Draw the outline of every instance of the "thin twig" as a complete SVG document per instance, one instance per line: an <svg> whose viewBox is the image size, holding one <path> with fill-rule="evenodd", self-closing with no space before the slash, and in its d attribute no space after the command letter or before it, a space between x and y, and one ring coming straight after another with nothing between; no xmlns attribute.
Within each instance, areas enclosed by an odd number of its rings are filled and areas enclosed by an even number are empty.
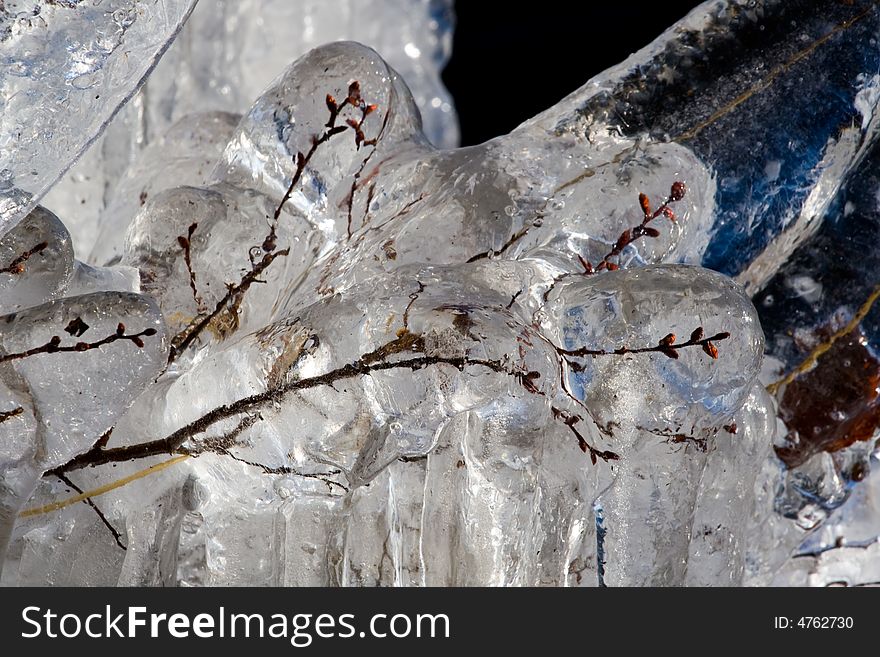
<svg viewBox="0 0 880 657"><path fill-rule="evenodd" d="M189 276L189 283L191 290L193 299L197 306L198 311L201 312L204 305L203 300L199 294L197 289L196 278L192 263L191 254L191 247L192 237L198 226L198 222L194 222L189 227L187 236L178 236L178 242L183 250L185 263Z"/></svg>
<svg viewBox="0 0 880 657"><path fill-rule="evenodd" d="M392 112L386 112L381 128L374 139L369 143L374 147L363 161L355 173L353 177L351 188L347 200L347 236L349 240L352 235L352 217L354 200L354 196L357 190L360 178L367 165L376 152L375 146L381 138L385 130ZM366 224L370 204L372 201L375 188L375 182L369 190L362 221L362 226Z"/></svg>
<svg viewBox="0 0 880 657"><path fill-rule="evenodd" d="M62 345L60 336L53 336L46 344L23 351L0 356L0 363L18 360L41 354L76 352L83 352L98 348L121 340L133 342L138 348L144 348L142 337L149 337L155 335L157 331L151 327L134 334L126 334L124 325L119 323L116 333L95 342L78 342L73 345Z"/></svg>
<svg viewBox="0 0 880 657"><path fill-rule="evenodd" d="M420 281L416 281L419 287L419 289L408 296L410 300L404 311L402 319L403 323L403 328L408 331L410 313L413 306L418 299L420 295L425 289L425 285Z"/></svg>
<svg viewBox="0 0 880 657"><path fill-rule="evenodd" d="M557 347L558 353L563 356L579 357L590 356L604 356L649 353L661 353L670 358L678 359L678 350L696 346L700 346L707 355L714 359L718 359L718 350L714 343L730 338L730 332L721 332L709 337L704 337L703 327L699 327L692 332L689 341L682 343L677 343L675 334L670 333L659 341L656 346L636 348L629 348L625 346L612 350L595 350L582 347L577 349L565 349Z"/></svg>
<svg viewBox="0 0 880 657"><path fill-rule="evenodd" d="M34 255L40 253L48 247L48 242L44 241L24 252L17 257L8 265L0 269L0 274L20 274L24 272L26 261Z"/></svg>
<svg viewBox="0 0 880 657"><path fill-rule="evenodd" d="M17 407L9 411L0 412L0 424L12 418L22 414L24 411L23 407Z"/></svg>
<svg viewBox="0 0 880 657"><path fill-rule="evenodd" d="M384 371L408 369L414 371L437 365L447 365L460 370L473 367L479 367L514 377L528 389L534 389L534 382L540 375L536 372L526 372L510 368L503 359L472 358L466 355L454 356L420 355L392 361L385 360L392 355L417 351L424 348L424 343L417 334L407 333L351 363L338 367L323 374L294 380L287 383L215 408L163 438L138 444L106 449L97 445L52 471L65 472L86 467L173 453L181 448L186 441L204 432L220 421L257 410L267 404L278 402L291 393L326 386L331 386L336 382ZM621 353L643 353L663 350L658 347L625 348L604 352L584 351L589 355L609 355ZM703 340L695 332L690 342L674 346L675 349L698 345L710 350L712 348L703 344L715 340L727 339L725 333ZM581 350L562 350L569 355L580 355ZM671 345L660 345L665 349Z"/></svg>
<svg viewBox="0 0 880 657"><path fill-rule="evenodd" d="M122 542L120 533L109 521L103 513L90 497L86 497L81 501L91 507L98 516L101 521L111 533L116 543L122 550L126 551L127 547ZM69 479L64 473L55 473L56 477L79 494L84 494L83 490Z"/></svg>
<svg viewBox="0 0 880 657"><path fill-rule="evenodd" d="M591 445L578 430L575 426L581 419L579 416L571 414L563 410L556 407L550 407L554 417L563 422L577 438L580 449L585 453L589 453L591 461L594 465L597 463L597 458L607 462L611 460L619 460L619 455L613 451L607 450L599 450Z"/></svg>
<svg viewBox="0 0 880 657"><path fill-rule="evenodd" d="M259 276L279 257L289 255L289 248L271 253L266 253L260 261L254 264L253 268L243 276L238 284L228 286L226 294L218 301L211 313L197 318L173 339L169 352L168 362L172 363L178 355L184 352L209 325L219 315L230 305L230 311L235 312L243 296L254 282L259 282Z"/></svg>
<svg viewBox="0 0 880 657"><path fill-rule="evenodd" d="M649 225L652 221L661 216L666 216L671 222L676 223L676 217L669 204L679 201L685 196L686 188L684 182L674 182L671 187L669 195L666 199L656 210L652 211L649 198L643 193L639 195L639 203L643 213L643 218L640 223L621 233L611 250L605 255L595 268L589 262L581 260L586 274L590 274L607 269L611 271L618 269L619 265L611 261L619 256L625 247L637 240L645 236L656 238L660 235L658 230Z"/></svg>
<svg viewBox="0 0 880 657"><path fill-rule="evenodd" d="M661 216L666 216L671 222L676 223L677 219L670 205L682 199L686 193L685 183L677 181L672 184L669 195L657 209L652 211L649 198L643 193L639 195L639 202L643 215L642 222L624 231L619 235L612 248L596 266L583 258L580 254L576 254L582 269L581 273L565 272L555 277L542 296L545 303L558 283L578 274L588 276L604 270L611 271L619 269L619 264L611 259L618 259L624 248L642 237L658 238L660 234L657 229L649 225L652 221Z"/></svg>
<svg viewBox="0 0 880 657"><path fill-rule="evenodd" d="M288 202L306 167L320 146L335 136L351 128L355 133L355 141L357 149L362 145L375 145L376 139L366 140L362 129L364 122L369 115L377 109L377 105L368 105L362 100L359 81L354 81L349 86L347 97L342 102L338 102L330 93L326 97L326 102L330 115L322 133L312 137L310 149L305 153L298 152L295 159L296 169L289 185L273 216L269 234L262 245L263 250L268 253L273 251L276 247L277 225L284 206ZM343 109L348 106L361 110L360 120L348 119L345 125L335 125Z"/></svg>
<svg viewBox="0 0 880 657"><path fill-rule="evenodd" d="M503 254L512 246L521 239L527 235L531 228L541 226L540 220L536 220L535 222L528 224L512 235L499 249L483 252L469 258L466 262L469 264L484 259L497 257Z"/></svg>

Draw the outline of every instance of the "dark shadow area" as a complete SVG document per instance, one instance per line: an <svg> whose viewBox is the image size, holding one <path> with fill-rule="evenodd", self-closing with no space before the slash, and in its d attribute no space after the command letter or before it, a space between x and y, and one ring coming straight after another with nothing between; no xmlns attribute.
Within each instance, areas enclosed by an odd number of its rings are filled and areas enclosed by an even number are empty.
<svg viewBox="0 0 880 657"><path fill-rule="evenodd" d="M701 2L666 0L654 3L541 0L525 11L514 3L491 0L458 0L456 4L457 19L452 56L442 78L455 99L462 130L462 145L476 144L508 132L524 121L552 105L596 75L646 45Z"/></svg>

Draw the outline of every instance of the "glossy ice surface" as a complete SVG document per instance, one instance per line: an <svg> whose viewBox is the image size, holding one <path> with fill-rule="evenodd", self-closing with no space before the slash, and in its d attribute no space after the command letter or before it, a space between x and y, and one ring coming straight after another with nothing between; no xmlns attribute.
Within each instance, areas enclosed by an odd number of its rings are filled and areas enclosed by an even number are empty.
<svg viewBox="0 0 880 657"><path fill-rule="evenodd" d="M87 264L60 217L36 208L4 235L0 248L0 370L0 544L8 543L2 577L7 584L622 585L871 584L880 524L875 463L880 373L876 340L877 122L880 11L874 2L714 1L705 3L647 47L506 136L472 148L438 150L423 133L418 103L402 78L376 51L351 41L323 45L293 62L263 91L230 77L229 95L256 98L249 108L193 106L155 137L118 177ZM192 47L211 22L204 16L184 33ZM183 62L213 64L207 44ZM92 508L72 496L101 488ZM233 49L231 73L252 52ZM502 103L505 90L488 89Z"/></svg>

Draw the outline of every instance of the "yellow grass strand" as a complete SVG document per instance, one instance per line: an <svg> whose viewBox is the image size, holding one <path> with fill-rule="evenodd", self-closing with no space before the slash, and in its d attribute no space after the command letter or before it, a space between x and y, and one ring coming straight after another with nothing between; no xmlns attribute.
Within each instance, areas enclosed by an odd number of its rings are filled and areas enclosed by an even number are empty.
<svg viewBox="0 0 880 657"><path fill-rule="evenodd" d="M880 296L880 285L876 285L872 292L853 317L845 326L837 331L826 340L813 349L804 361L787 375L781 379L768 385L767 389L770 394L775 394L781 387L790 383L803 373L812 368L821 356L831 348L836 341L852 332L863 320Z"/></svg>
<svg viewBox="0 0 880 657"><path fill-rule="evenodd" d="M50 513L89 499L105 494L111 491L122 487L130 483L168 468L189 458L189 455L181 455L151 466L128 476L69 498L48 504L43 506L25 510L19 514L20 518L30 517Z"/></svg>
<svg viewBox="0 0 880 657"><path fill-rule="evenodd" d="M866 17L874 8L875 2L859 14L833 28L829 32L798 52L787 61L772 71L758 83L741 94L701 123L675 137L672 141L679 142L694 138L705 129L757 94L769 88L779 76L807 57L824 44L837 35L851 27Z"/></svg>

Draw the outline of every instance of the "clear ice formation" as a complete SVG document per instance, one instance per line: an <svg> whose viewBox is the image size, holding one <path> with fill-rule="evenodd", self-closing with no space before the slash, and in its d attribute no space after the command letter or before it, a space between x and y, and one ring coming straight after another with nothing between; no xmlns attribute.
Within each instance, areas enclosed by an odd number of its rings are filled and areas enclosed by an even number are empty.
<svg viewBox="0 0 880 657"><path fill-rule="evenodd" d="M440 72L451 52L452 0L212 0L199 3L177 38L140 91L46 198L43 204L64 218L76 241L78 258L102 265L103 252L93 250L108 234L120 231L113 218L121 215L127 221L133 214L127 207L122 214L110 202L130 197L119 178L126 168L143 160L145 151L160 140L167 140L170 126L196 113L213 112L244 113L253 101L289 63L316 46L343 39L358 41L376 49L405 78L423 117L423 131L435 145L450 148L458 144L458 129L451 98L440 81ZM176 184L196 184L202 180L189 180L189 176ZM220 142L223 134L211 132Z"/></svg>
<svg viewBox="0 0 880 657"><path fill-rule="evenodd" d="M27 214L104 127L121 105L131 97L183 24L197 0L16 0L0 4L0 236Z"/></svg>
<svg viewBox="0 0 880 657"><path fill-rule="evenodd" d="M184 115L121 173L92 265L78 261L62 218L38 206L1 238L0 254L0 546L3 584L134 585L862 585L876 583L879 522L876 434L880 422L876 255L880 11L874 2L755 1L708 1L644 49L503 138L460 150L437 150L423 134L417 104L399 75L373 50L350 41L321 46L291 64L241 117L217 111Z"/></svg>

